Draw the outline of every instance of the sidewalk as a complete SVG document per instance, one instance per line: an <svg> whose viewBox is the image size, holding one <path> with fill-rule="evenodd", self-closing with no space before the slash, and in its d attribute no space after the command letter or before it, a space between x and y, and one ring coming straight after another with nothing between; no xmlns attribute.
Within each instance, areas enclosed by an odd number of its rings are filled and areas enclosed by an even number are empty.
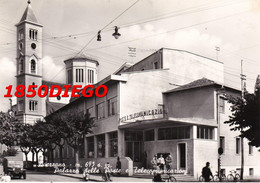
<svg viewBox="0 0 260 183"><path fill-rule="evenodd" d="M152 179L144 178L128 177L115 177L113 176L112 178L113 182L152 182ZM57 174L57 175L70 177L79 179L83 180L83 175L81 174ZM101 175L90 174L92 175L90 175L90 179L89 181L103 182L102 177L101 179Z"/></svg>

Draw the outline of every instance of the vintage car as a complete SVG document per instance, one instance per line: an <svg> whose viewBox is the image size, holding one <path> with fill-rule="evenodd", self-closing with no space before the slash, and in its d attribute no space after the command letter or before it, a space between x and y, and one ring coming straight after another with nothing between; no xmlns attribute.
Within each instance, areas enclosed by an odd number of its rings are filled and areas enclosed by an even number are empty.
<svg viewBox="0 0 260 183"><path fill-rule="evenodd" d="M8 160L8 175L12 177L11 178L17 177L20 178L26 179L26 171L27 170L23 169L23 161L16 161Z"/></svg>

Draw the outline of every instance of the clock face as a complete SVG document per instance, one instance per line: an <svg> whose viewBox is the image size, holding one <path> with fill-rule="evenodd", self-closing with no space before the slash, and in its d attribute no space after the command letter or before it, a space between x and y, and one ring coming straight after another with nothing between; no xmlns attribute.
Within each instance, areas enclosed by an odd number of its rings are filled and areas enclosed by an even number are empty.
<svg viewBox="0 0 260 183"><path fill-rule="evenodd" d="M34 43L32 43L31 46L32 49L36 49L36 44Z"/></svg>

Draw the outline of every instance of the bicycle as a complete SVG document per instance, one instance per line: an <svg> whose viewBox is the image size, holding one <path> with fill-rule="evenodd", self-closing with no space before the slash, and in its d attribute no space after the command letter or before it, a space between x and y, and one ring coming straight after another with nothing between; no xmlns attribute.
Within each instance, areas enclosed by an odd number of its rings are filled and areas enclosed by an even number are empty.
<svg viewBox="0 0 260 183"><path fill-rule="evenodd" d="M218 175L218 171L216 171L216 175L214 175L213 180L215 182L227 181L226 180L226 175L221 171L220 170L220 175Z"/></svg>
<svg viewBox="0 0 260 183"><path fill-rule="evenodd" d="M105 173L103 173L102 176L102 180L106 182L110 182L108 181L112 182L113 180L112 181L112 177L111 173ZM109 174L109 178L108 175L108 174Z"/></svg>
<svg viewBox="0 0 260 183"><path fill-rule="evenodd" d="M227 181L229 182L233 182L231 181L235 182L240 180L240 176L237 172L236 170L231 170L229 175L227 177Z"/></svg>
<svg viewBox="0 0 260 183"><path fill-rule="evenodd" d="M199 178L199 182L205 182L205 180L203 176L201 175ZM214 181L214 177L211 176L210 181Z"/></svg>
<svg viewBox="0 0 260 183"><path fill-rule="evenodd" d="M177 182L176 178L172 175L174 174L162 174L162 180L165 182Z"/></svg>

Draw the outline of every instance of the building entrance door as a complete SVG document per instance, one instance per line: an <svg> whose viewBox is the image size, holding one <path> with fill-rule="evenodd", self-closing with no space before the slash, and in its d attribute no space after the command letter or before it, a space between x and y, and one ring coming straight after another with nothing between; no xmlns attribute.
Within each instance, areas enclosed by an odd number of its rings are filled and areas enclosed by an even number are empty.
<svg viewBox="0 0 260 183"><path fill-rule="evenodd" d="M186 152L187 154L186 149L186 144L184 143L179 143L178 146L178 169L184 169L185 171L186 167Z"/></svg>
<svg viewBox="0 0 260 183"><path fill-rule="evenodd" d="M143 140L142 131L134 131L136 132L130 131L126 131L125 134L125 155L126 157L130 157L133 161L134 162L142 162L143 148L143 143L142 138Z"/></svg>

